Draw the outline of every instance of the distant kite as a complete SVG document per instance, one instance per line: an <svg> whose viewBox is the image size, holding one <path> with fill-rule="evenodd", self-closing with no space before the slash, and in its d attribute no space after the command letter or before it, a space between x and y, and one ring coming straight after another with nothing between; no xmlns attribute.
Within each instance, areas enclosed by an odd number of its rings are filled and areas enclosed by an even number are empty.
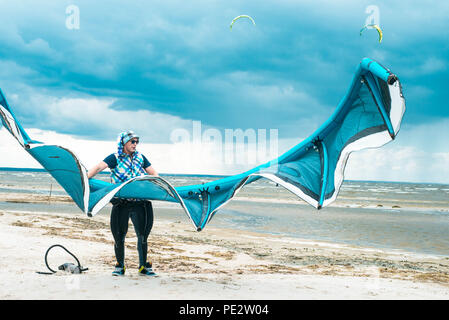
<svg viewBox="0 0 449 320"><path fill-rule="evenodd" d="M232 25L233 27L234 22L241 18L246 18L251 20L254 26L255 24L256 26L254 19L247 15L240 15L236 17L232 20L232 21L230 25L230 29L232 30Z"/></svg>
<svg viewBox="0 0 449 320"><path fill-rule="evenodd" d="M371 25L365 25L360 31L360 35L361 37L362 33L365 29L371 28L369 29L376 29L379 35L379 43L381 43L383 36L383 35L382 31L378 25L374 24L369 24Z"/></svg>

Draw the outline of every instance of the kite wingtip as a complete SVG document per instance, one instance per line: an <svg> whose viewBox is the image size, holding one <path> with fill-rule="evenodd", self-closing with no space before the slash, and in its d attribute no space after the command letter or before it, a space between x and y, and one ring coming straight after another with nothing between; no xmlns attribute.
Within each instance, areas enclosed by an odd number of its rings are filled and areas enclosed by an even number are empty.
<svg viewBox="0 0 449 320"><path fill-rule="evenodd" d="M390 74L388 77L387 82L389 85L393 85L398 79L396 75L394 74Z"/></svg>

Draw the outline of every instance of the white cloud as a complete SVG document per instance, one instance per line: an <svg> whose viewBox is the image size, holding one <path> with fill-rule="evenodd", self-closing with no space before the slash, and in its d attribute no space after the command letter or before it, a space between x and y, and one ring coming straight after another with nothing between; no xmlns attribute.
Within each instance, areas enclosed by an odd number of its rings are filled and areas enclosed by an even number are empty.
<svg viewBox="0 0 449 320"><path fill-rule="evenodd" d="M40 167L39 163L30 156L28 154L12 136L3 126L0 130L0 167L5 167L28 168L38 168Z"/></svg>
<svg viewBox="0 0 449 320"><path fill-rule="evenodd" d="M414 147L397 147L397 148L366 150L354 153L350 157L347 163L345 178L352 180L369 180L419 182L449 183L449 152L443 153L430 153L424 152Z"/></svg>
<svg viewBox="0 0 449 320"><path fill-rule="evenodd" d="M140 143L137 149L147 157L157 171L161 173L175 173L228 174L237 173L241 170L245 170L254 165L245 165L225 164L223 154L216 153L216 145L206 144L201 145L193 143L193 141L187 141L182 143L153 144L149 143ZM109 141L80 139L69 135L61 134L55 132L36 129L30 129L26 131L34 139L52 145L59 145L69 149L77 155L83 165L88 169L96 164L112 153L116 152L117 146L114 138ZM4 128L0 130L0 153L2 156L0 159L0 167L33 168L41 168L40 164L32 158Z"/></svg>
<svg viewBox="0 0 449 320"><path fill-rule="evenodd" d="M117 110L112 108L115 99L109 98L58 98L40 94L33 92L27 102L27 106L34 106L29 111L27 115L37 118L39 128L46 130L50 129L58 132L69 133L76 136L83 137L95 137L114 140L120 131L133 130L142 136L142 140L158 142L165 141L169 141L171 131L177 128L182 128L191 127L191 121L159 112L153 112L145 110ZM11 102L17 101L20 97L15 95L11 95Z"/></svg>
<svg viewBox="0 0 449 320"><path fill-rule="evenodd" d="M421 76L430 75L447 70L448 65L447 61L437 57L432 56L427 58L423 61L417 65L412 68L405 68L401 73L402 76L409 77L417 77Z"/></svg>
<svg viewBox="0 0 449 320"><path fill-rule="evenodd" d="M391 142L382 148L365 150L353 153L348 160L345 177L348 179L359 180L375 180L398 181L449 183L449 142L446 137L449 137L449 119L443 119L441 120L416 126L402 128L396 140Z"/></svg>

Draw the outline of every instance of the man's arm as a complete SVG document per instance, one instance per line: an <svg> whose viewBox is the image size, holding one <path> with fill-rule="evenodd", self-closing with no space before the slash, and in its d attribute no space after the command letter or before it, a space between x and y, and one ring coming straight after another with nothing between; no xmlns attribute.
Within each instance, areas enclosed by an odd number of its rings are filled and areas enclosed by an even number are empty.
<svg viewBox="0 0 449 320"><path fill-rule="evenodd" d="M88 176L89 180L91 178L108 167L108 165L103 161L102 161L88 171Z"/></svg>
<svg viewBox="0 0 449 320"><path fill-rule="evenodd" d="M159 176L155 169L150 165L150 167L149 165L146 169L145 167L146 174L147 173L150 175L155 176Z"/></svg>

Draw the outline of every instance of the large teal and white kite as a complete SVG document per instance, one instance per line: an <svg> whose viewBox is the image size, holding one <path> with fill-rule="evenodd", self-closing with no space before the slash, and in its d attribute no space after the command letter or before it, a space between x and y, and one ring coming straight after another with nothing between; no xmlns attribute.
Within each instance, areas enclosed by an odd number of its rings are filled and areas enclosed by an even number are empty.
<svg viewBox="0 0 449 320"><path fill-rule="evenodd" d="M95 216L113 197L169 201L177 203L181 205L197 231L201 231L220 208L233 198L242 187L261 178L269 179L284 187L317 209L327 206L335 200L343 181L345 165L351 152L367 148L382 146L395 138L398 133L405 108L405 103L400 82L397 77L387 69L371 59L365 58L360 64L354 76L349 89L331 117L309 137L276 159L239 174L203 184L175 187L161 177L141 176L120 184L114 184L94 179L88 179L86 169L77 157L69 150L61 146L44 144L31 139L20 124L0 90L0 119L3 124L29 154L37 160L61 185L81 210L90 217Z"/></svg>

